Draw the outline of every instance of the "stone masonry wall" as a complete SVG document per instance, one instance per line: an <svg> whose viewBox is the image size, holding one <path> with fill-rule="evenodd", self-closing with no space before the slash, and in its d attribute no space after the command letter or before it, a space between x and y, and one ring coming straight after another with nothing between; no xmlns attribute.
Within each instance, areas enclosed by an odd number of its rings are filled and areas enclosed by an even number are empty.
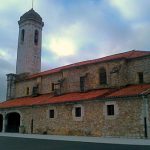
<svg viewBox="0 0 150 150"><path fill-rule="evenodd" d="M17 58L16 73L18 74L26 72L32 73L31 74L40 72L41 70L41 53L42 35L42 25L41 25L38 23L31 20L30 20L23 23L19 26L19 32L18 47ZM38 30L39 35L38 36L38 43L36 46L34 43L34 35L35 30ZM24 42L21 42L21 32L23 28L25 31L24 38Z"/></svg>
<svg viewBox="0 0 150 150"><path fill-rule="evenodd" d="M146 83L150 83L150 56L146 57L145 57L137 59L132 60L128 62L128 80L130 84L137 84L139 83L138 78L138 72L143 72L144 78L144 82Z"/></svg>
<svg viewBox="0 0 150 150"><path fill-rule="evenodd" d="M31 133L31 121L33 117L33 123L34 133L43 134L50 134L71 135L75 135L98 136L104 136L121 137L119 136L125 137L129 137L144 138L144 131L143 116L142 112L143 110L142 103L142 99L132 98L127 98L125 99L120 99L104 100L84 102L80 103L54 104L52 105L31 107L21 108L17 108L13 110L19 110L21 113L22 119L22 124L25 128L26 133ZM79 104L84 108L83 116L81 120L75 120L72 114L73 108L78 104ZM107 103L114 103L115 107L115 116L107 116L105 110ZM49 118L49 110L54 108L55 112L55 118Z"/></svg>
<svg viewBox="0 0 150 150"><path fill-rule="evenodd" d="M147 95L148 105L148 115L147 113L148 117L147 115L148 119L147 117L148 125L148 137L150 137L150 94L148 97Z"/></svg>
<svg viewBox="0 0 150 150"><path fill-rule="evenodd" d="M35 80L30 80L26 81L18 82L16 84L16 97L22 97L27 96L26 91L28 86L29 90L29 95L32 95L32 91L33 85L34 87L37 83L37 81Z"/></svg>
<svg viewBox="0 0 150 150"><path fill-rule="evenodd" d="M118 60L109 62L93 64L88 65L84 66L76 67L64 70L60 72L54 73L49 75L36 78L31 80L21 81L16 83L16 97L25 96L26 96L25 93L27 92L23 91L29 86L32 92L33 85L38 84L39 86L40 94L44 94L53 92L52 89L52 83L58 83L58 79L59 80L63 79L63 85L62 83L61 93L78 92L80 92L80 77L85 76L85 91L90 90L104 88L115 87L119 87L124 86L130 84L138 84L138 72L143 72L144 76L144 82L146 83L150 83L150 59L148 57L137 59L136 59L128 61L124 60ZM107 74L107 84L103 85L100 84L99 73L99 71L101 67L105 67Z"/></svg>
<svg viewBox="0 0 150 150"><path fill-rule="evenodd" d="M42 79L41 85L42 89L41 90L41 94L43 94L53 92L52 89L52 83L57 83L58 81L58 80L62 79L62 74L60 71L59 73L55 73L47 76L43 76Z"/></svg>
<svg viewBox="0 0 150 150"><path fill-rule="evenodd" d="M57 83L59 79L64 79L61 90L62 93L77 92L81 91L80 90L80 77L85 76L85 89L86 91L89 90L101 88L113 87L117 86L122 86L127 84L127 75L126 66L127 66L125 61L112 61L114 62L101 63L88 65L86 66L76 67L69 69L64 70L61 72L56 73L41 77L39 85L40 85L40 94L51 93L52 91L52 83ZM25 96L26 96L26 94L25 89L29 86L32 91L33 86L36 84L38 79L34 78L36 79L21 81L16 83L16 97ZM102 66L103 67L106 69L107 75L107 84L105 85L100 85L99 76L99 70ZM118 67L119 69L117 73L111 73L114 67Z"/></svg>

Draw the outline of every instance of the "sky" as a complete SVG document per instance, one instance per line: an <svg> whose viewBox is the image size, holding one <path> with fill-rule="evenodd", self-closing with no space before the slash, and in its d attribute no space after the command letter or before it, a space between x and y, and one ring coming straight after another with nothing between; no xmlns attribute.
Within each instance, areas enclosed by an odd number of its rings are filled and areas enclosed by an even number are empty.
<svg viewBox="0 0 150 150"><path fill-rule="evenodd" d="M45 24L43 29L42 50L42 71L69 64L80 61L98 58L109 55L123 52L135 49L138 50L145 50L150 51L150 0L34 0L34 10L40 14ZM4 101L6 96L6 74L12 73L16 73L16 59L17 55L18 33L19 30L17 21L18 21L21 15L31 9L32 5L32 0L0 0L0 101Z"/></svg>

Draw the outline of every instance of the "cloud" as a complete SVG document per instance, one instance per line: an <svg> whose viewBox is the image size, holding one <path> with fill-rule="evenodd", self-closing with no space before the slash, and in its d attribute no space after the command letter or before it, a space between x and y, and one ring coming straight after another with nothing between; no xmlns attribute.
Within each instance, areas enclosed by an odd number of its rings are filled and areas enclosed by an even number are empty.
<svg viewBox="0 0 150 150"><path fill-rule="evenodd" d="M150 12L150 1L148 0L109 0L110 4L116 8L121 14L121 15L127 19L131 20L144 19L145 17L149 17L148 12Z"/></svg>
<svg viewBox="0 0 150 150"><path fill-rule="evenodd" d="M9 60L6 61L5 59L1 59L6 57L5 56L7 57L7 54L1 52L0 55L0 71L1 69L0 78L0 101L4 101L6 97L6 84L7 86L6 79L6 74L7 74L14 71L15 66L11 64L12 63L7 61Z"/></svg>
<svg viewBox="0 0 150 150"><path fill-rule="evenodd" d="M58 65L60 60L62 65L72 63L72 62L95 58L132 49L149 49L146 38L149 32L146 27L144 34L139 31L143 31L141 27L137 27L137 23L136 20L138 19L136 15L137 13L141 13L143 11L143 7L140 9L141 2L137 2L136 6L134 6L134 2L130 2L130 0L123 0L121 4L120 1L114 0L103 1L101 0L74 1L70 0L65 6L63 1L56 1L52 1L50 8L44 15L46 19L45 30L43 34L44 36L43 45L43 49L49 51L53 53L51 56L56 59L50 60L45 62ZM143 40L138 38L141 33L143 36ZM136 10L132 7L137 7L137 12L127 10ZM130 22L126 19L134 20L135 22ZM130 14L124 15L129 12L134 14ZM145 17L146 21L149 21L149 19ZM142 42L145 43L146 46L143 46ZM147 2L144 0L144 5ZM144 11L147 12L148 8ZM144 20L140 20L141 23ZM118 10L120 13L119 15Z"/></svg>
<svg viewBox="0 0 150 150"><path fill-rule="evenodd" d="M79 41L77 37L78 36L80 35L80 30L82 29L79 24L74 24L72 25L66 27L68 28L63 27L60 31L58 34L58 32L54 32L53 34L48 35L46 39L47 39L46 42L48 42L44 44L46 49L51 51L55 53L56 55L60 57L74 55L76 53L77 49L79 46Z"/></svg>
<svg viewBox="0 0 150 150"><path fill-rule="evenodd" d="M13 49L9 50L11 49L7 49L3 48L5 49L0 49L0 58L1 62L2 60L12 64L16 64L14 63L16 59L16 55L14 55L14 53ZM15 50L15 52L16 52L16 51ZM14 56L15 56L15 57L14 58Z"/></svg>
<svg viewBox="0 0 150 150"><path fill-rule="evenodd" d="M2 0L0 4L0 12L9 11L10 9L19 10L17 11L27 10L31 8L32 4L32 0L20 1L22 0ZM39 1L35 2L38 3L38 2ZM25 6L24 4L25 2ZM15 9L16 8L18 9Z"/></svg>
<svg viewBox="0 0 150 150"><path fill-rule="evenodd" d="M49 46L52 51L56 53L55 54L62 57L65 56L74 55L76 50L75 44L74 43L70 38L66 38L58 36L59 37L52 37L52 39L50 39L50 41Z"/></svg>
<svg viewBox="0 0 150 150"><path fill-rule="evenodd" d="M150 10L150 0L43 0L45 1L36 0L35 3L34 8L42 17L45 24L43 29L42 60L42 70L46 70L52 68L76 62L100 57L133 49L149 50L150 48L149 42L150 36L150 16L149 18ZM6 86L6 78L5 74L15 72L16 55L17 51L18 26L17 22L21 16L31 8L31 0L26 0L26 6L24 5L24 1L16 0L10 0L6 1L2 1L0 5L0 19L1 17L0 26L0 67L1 71L0 80L0 92L3 91L4 82Z"/></svg>

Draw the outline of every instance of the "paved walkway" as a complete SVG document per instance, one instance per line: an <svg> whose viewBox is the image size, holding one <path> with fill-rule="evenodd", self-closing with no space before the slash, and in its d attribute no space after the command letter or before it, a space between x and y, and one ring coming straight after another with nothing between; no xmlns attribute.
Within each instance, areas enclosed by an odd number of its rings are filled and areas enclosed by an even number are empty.
<svg viewBox="0 0 150 150"><path fill-rule="evenodd" d="M93 137L77 136L67 136L51 135L46 135L30 134L24 134L8 133L0 133L0 136L11 137L28 138L39 139L52 140L69 141L76 141L83 142L100 143L104 143L115 144L119 144L136 145L150 145L150 139L136 139L130 138L132 139L126 138L118 138L102 137Z"/></svg>

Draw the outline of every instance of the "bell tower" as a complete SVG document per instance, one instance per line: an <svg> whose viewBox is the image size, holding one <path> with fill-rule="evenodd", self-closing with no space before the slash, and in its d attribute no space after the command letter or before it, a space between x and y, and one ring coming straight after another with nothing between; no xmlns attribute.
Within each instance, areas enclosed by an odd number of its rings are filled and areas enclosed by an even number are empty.
<svg viewBox="0 0 150 150"><path fill-rule="evenodd" d="M30 10L20 17L20 18L19 22L18 20L19 28L18 46L17 55L16 74L28 73L32 74L37 73L41 71L41 54L42 36L42 29L44 25L44 23L42 20L41 16L36 12L32 9Z"/></svg>
<svg viewBox="0 0 150 150"><path fill-rule="evenodd" d="M42 19L38 13L33 10L33 8L20 17L20 20L18 21L19 27L18 47L17 54L16 73L17 74L11 74L13 73L7 74L7 91L6 98L7 100L15 98L16 80L20 75L28 73L31 74L37 73L41 71L41 55L42 35L42 29L44 25L44 23L42 20Z"/></svg>

